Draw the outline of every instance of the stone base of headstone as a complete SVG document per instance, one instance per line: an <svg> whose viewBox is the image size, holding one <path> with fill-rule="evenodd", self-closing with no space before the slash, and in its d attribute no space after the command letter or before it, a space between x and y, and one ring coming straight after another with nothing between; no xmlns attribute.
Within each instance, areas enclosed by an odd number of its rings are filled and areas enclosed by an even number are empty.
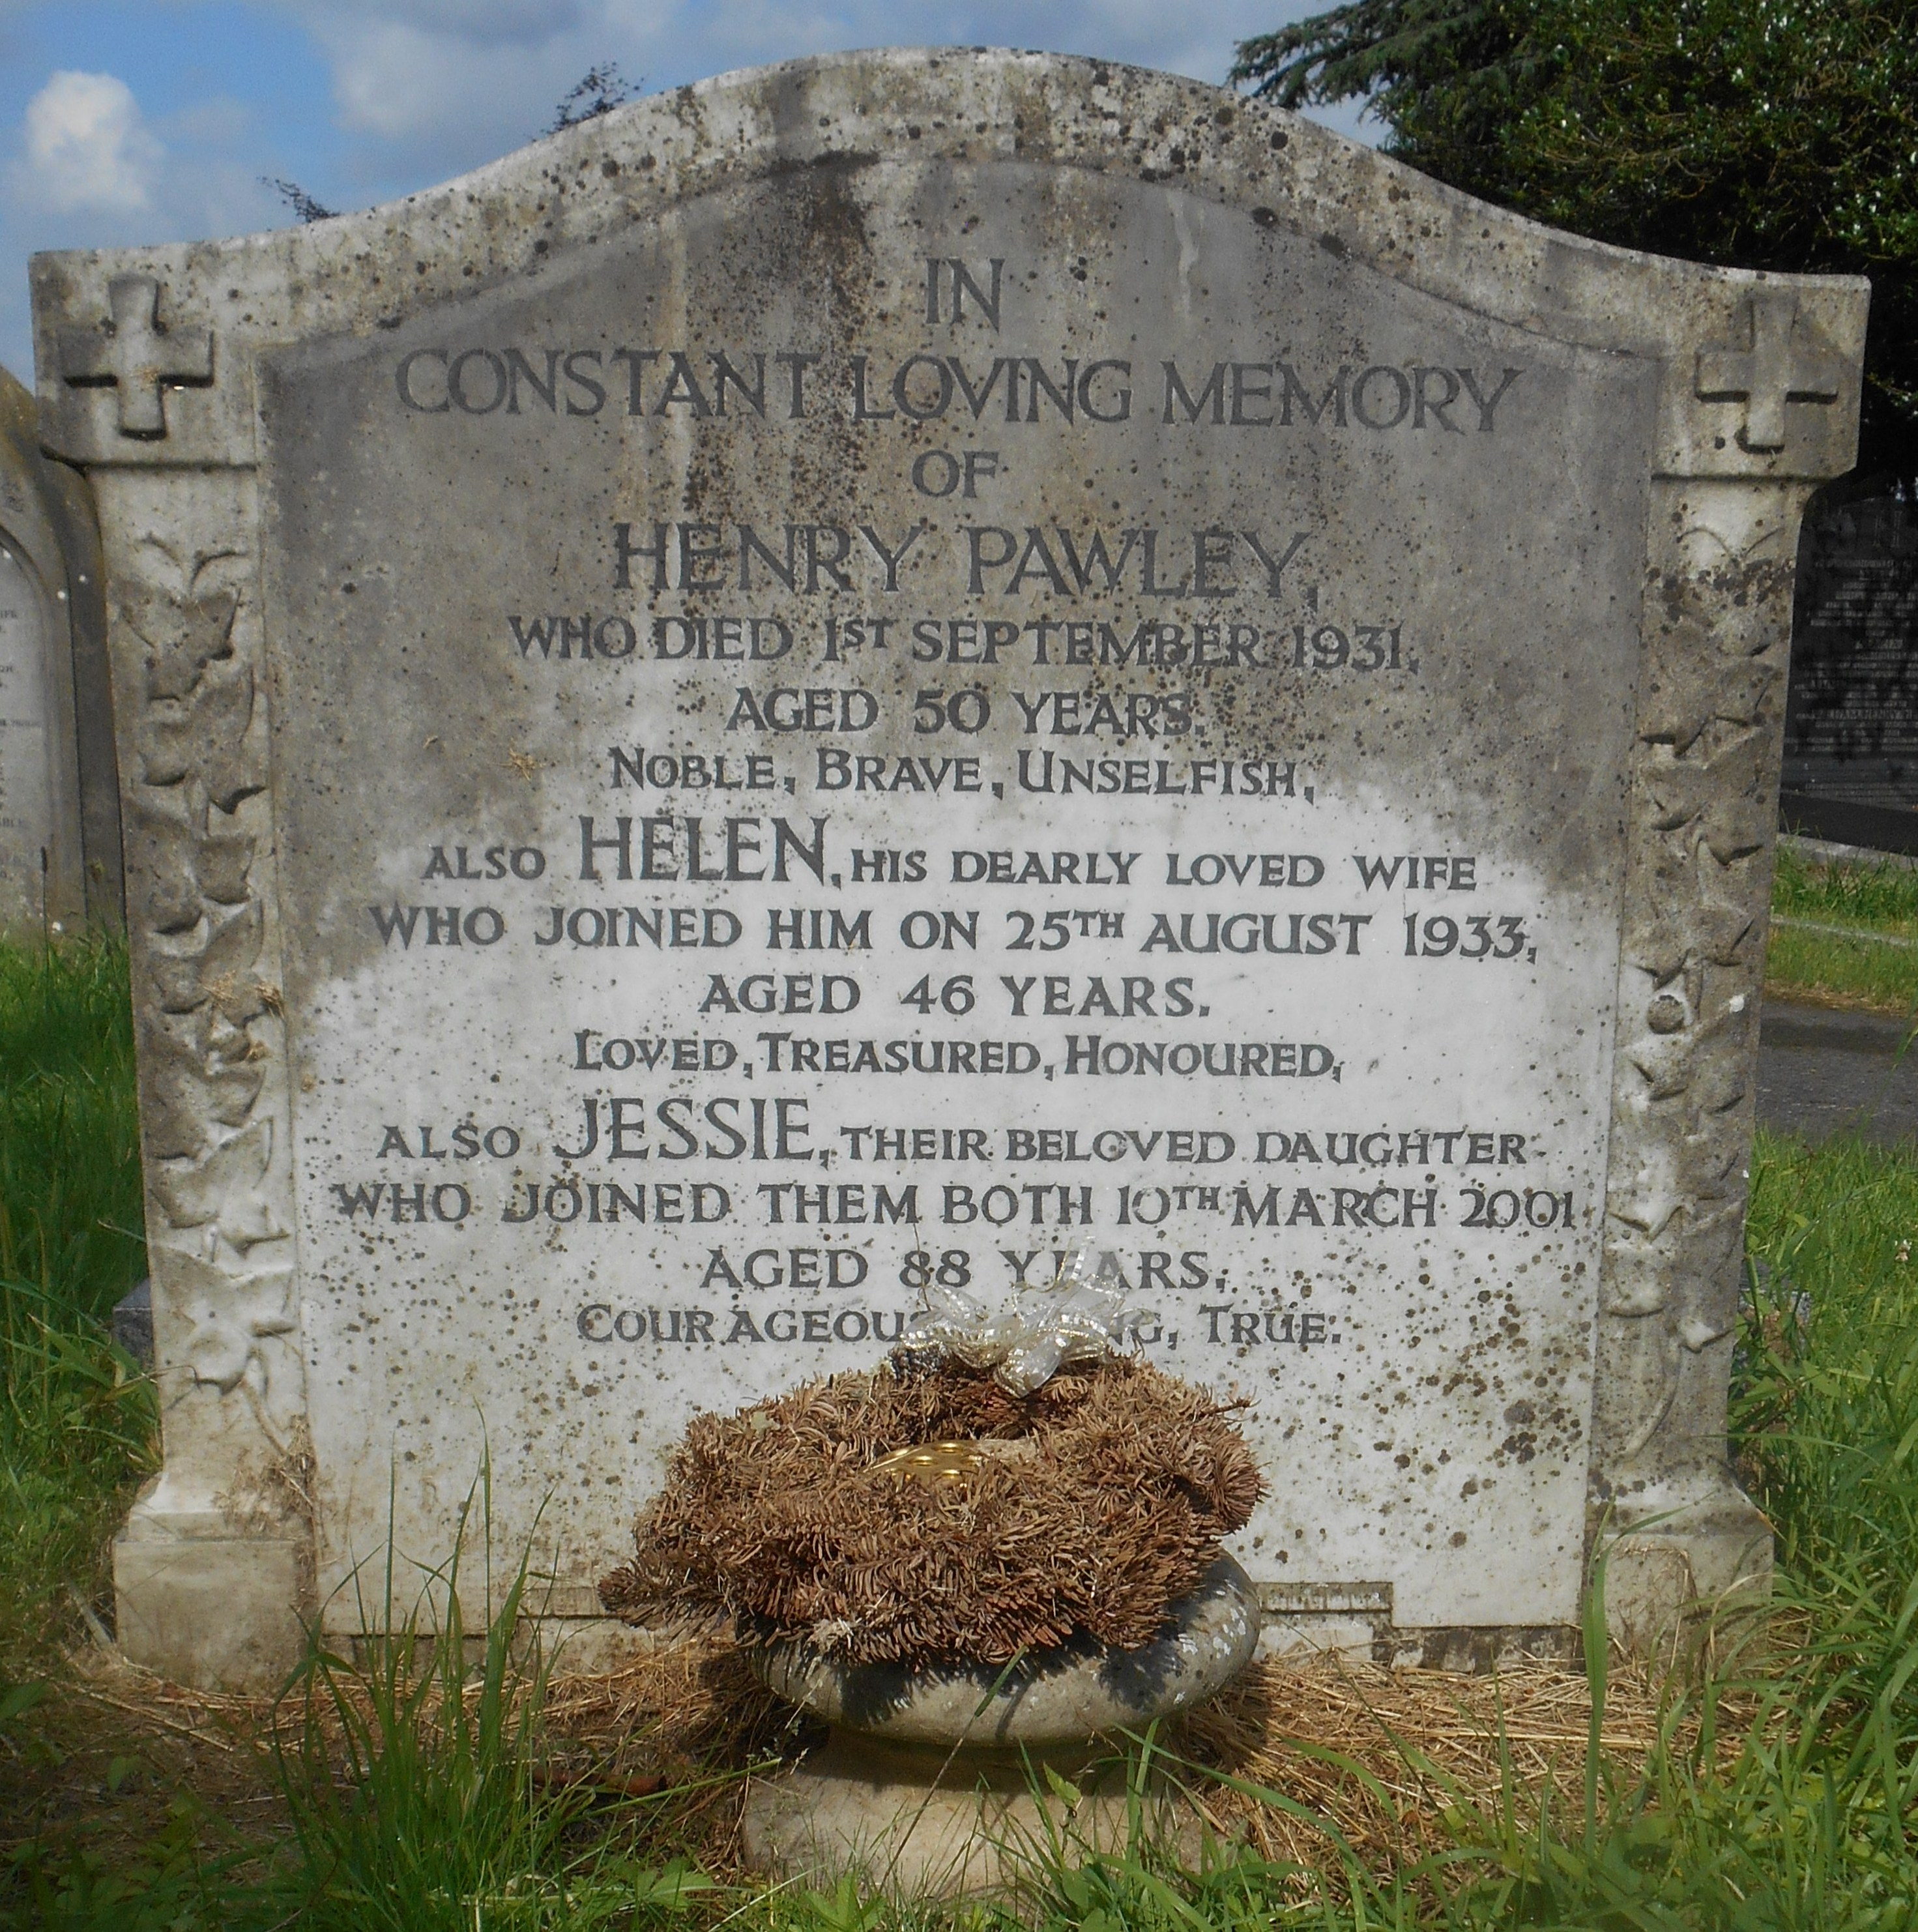
<svg viewBox="0 0 1918 1932"><path fill-rule="evenodd" d="M1653 1655L1686 1647L1690 1633L1706 1623L1761 1607L1770 1594L1773 1560L1772 1528L1758 1508L1738 1490L1729 1490L1704 1498L1636 1503L1629 1513L1615 1512L1604 1528L1605 1608L1608 1633L1635 1654Z"/></svg>
<svg viewBox="0 0 1918 1932"><path fill-rule="evenodd" d="M1129 1788L1126 1761L1108 1754L961 1750L895 1744L835 1727L826 1744L789 1772L756 1783L748 1794L742 1827L750 1862L772 1876L827 1883L850 1874L883 1892L907 1898L1005 1893L1041 1864L1121 1852L1136 1840L1170 1846L1188 1863L1199 1858L1205 1826L1198 1810L1170 1778L1149 1774L1140 1791Z"/></svg>
<svg viewBox="0 0 1918 1932"><path fill-rule="evenodd" d="M137 1503L113 1546L117 1642L127 1660L171 1681L235 1693L256 1694L277 1690L301 1654L306 1636L296 1608L310 1592L310 1549L295 1538L235 1537L230 1518L221 1512L172 1513L154 1509Z"/></svg>

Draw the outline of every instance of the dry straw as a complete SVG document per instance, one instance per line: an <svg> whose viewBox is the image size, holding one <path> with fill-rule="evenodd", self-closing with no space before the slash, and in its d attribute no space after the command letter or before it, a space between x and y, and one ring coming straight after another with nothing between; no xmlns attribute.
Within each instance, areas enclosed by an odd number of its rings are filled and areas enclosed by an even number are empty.
<svg viewBox="0 0 1918 1932"><path fill-rule="evenodd" d="M1118 1648L1144 1644L1161 1630L1169 1605L1194 1587L1225 1536L1245 1522L1261 1490L1259 1474L1227 1405L1139 1361L1118 1360L1056 1375L1029 1397L1011 1396L985 1372L951 1362L922 1372L907 1364L811 1384L732 1415L696 1418L656 1500L636 1527L636 1557L599 1586L607 1610L635 1623L679 1618L730 1625L749 1641L803 1638L849 1664L962 1658L993 1664L1085 1634ZM926 1485L873 1469L879 1458L916 1444L955 1438L1003 1447L960 1482Z"/></svg>
<svg viewBox="0 0 1918 1932"><path fill-rule="evenodd" d="M1385 1666L1338 1654L1302 1654L1258 1660L1220 1696L1165 1729L1160 1748L1192 1769L1175 1772L1223 1839L1246 1843L1268 1856L1319 1868L1335 1839L1377 1874L1456 1843L1461 1814L1512 1814L1521 1822L1578 1811L1592 1708L1587 1676L1561 1663L1514 1659L1484 1676ZM608 1774L616 1765L691 1808L679 1820L688 1849L715 1873L742 1869L738 1824L743 1790L727 1772L769 1772L823 1734L781 1708L731 1644L706 1640L662 1647L607 1675L555 1678L547 1708L551 1731ZM1674 1706L1671 1686L1617 1658L1607 1696L1601 1744L1614 1772L1629 1780L1665 1739L1685 1750L1696 1738L1696 1713ZM1746 1727L1728 1706L1717 1747L1722 1759L1736 1753ZM1296 1810L1262 1799L1260 1790L1281 1793Z"/></svg>
<svg viewBox="0 0 1918 1932"><path fill-rule="evenodd" d="M1379 1874L1457 1841L1461 1813L1576 1814L1591 1712L1587 1677L1557 1663L1513 1660L1487 1677L1392 1667L1333 1656L1296 1656L1258 1661L1219 1696L1167 1729L1161 1747L1201 1771L1181 1777L1223 1837L1311 1868L1324 1864L1333 1834ZM746 1774L772 1772L823 1734L773 1697L733 1644L706 1640L650 1647L620 1669L583 1674L566 1671L564 1648L542 1701L538 1754L546 1779L643 1803L649 1829L719 1876L744 1876L739 1820ZM182 1690L105 1653L79 1658L56 1695L98 1709L98 1744L22 1781L22 1796L82 1814L96 1803L109 1758L134 1748L181 1783L229 1808L273 1803L267 1744L277 1723L296 1744L300 1712L268 1700ZM1616 1658L1604 1712L1602 1744L1616 1773L1628 1779L1667 1736L1683 1752L1697 1738L1697 1707L1674 1703L1671 1686ZM1752 1715L1749 1699L1724 1702L1714 1754L1725 1762L1743 1747ZM1284 1794L1298 1811L1260 1800L1260 1787Z"/></svg>

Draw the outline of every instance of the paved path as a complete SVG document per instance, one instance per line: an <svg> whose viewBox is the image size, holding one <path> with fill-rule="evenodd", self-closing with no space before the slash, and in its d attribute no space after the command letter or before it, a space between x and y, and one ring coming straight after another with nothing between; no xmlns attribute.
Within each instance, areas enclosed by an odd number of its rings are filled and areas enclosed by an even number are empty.
<svg viewBox="0 0 1918 1932"><path fill-rule="evenodd" d="M1899 1019L1768 1000L1762 1009L1758 1118L1764 1126L1819 1141L1838 1131L1861 1128L1870 1139L1887 1143L1918 1136L1918 1042L1900 1056L1909 1028Z"/></svg>

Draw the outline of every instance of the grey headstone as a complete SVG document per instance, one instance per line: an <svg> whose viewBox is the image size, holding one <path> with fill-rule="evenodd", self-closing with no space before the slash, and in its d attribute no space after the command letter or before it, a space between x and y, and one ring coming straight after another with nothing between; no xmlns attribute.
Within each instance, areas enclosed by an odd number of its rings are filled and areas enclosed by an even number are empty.
<svg viewBox="0 0 1918 1932"><path fill-rule="evenodd" d="M111 1329L113 1340L144 1370L150 1372L155 1365L151 1279L144 1279L116 1304L112 1313Z"/></svg>
<svg viewBox="0 0 1918 1932"><path fill-rule="evenodd" d="M85 483L75 471L41 454L34 397L0 370L0 932L46 933L73 930L84 922L118 923L121 916L118 801L106 675L103 574L97 532Z"/></svg>
<svg viewBox="0 0 1918 1932"><path fill-rule="evenodd" d="M1798 513L1854 448L1865 285L1723 272L1601 248L1479 205L1305 122L1185 81L1044 56L883 52L735 75L621 110L403 205L242 242L38 259L34 308L49 440L94 482L108 552L167 1475L130 1521L116 1559L129 1653L208 1682L264 1681L313 1612L354 1623L353 1569L385 1546L439 1552L488 1450L497 1531L558 1566L550 1613L581 1618L689 1416L878 1358L933 1274L994 1302L1082 1245L1137 1297L1140 1345L1175 1372L1246 1394L1269 1492L1239 1548L1275 1630L1449 1660L1566 1643L1599 1526L1630 1532L1609 1574L1627 1635L1765 1572L1767 1532L1725 1472L1723 1438Z"/></svg>

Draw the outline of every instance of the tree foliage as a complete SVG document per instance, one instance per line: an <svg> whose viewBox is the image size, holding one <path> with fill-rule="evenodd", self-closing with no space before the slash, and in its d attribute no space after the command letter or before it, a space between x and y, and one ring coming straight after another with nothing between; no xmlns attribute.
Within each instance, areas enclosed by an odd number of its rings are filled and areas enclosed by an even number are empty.
<svg viewBox="0 0 1918 1932"><path fill-rule="evenodd" d="M605 115L635 97L643 82L629 82L623 77L616 62L605 62L594 64L557 104L553 119L544 132L549 136Z"/></svg>
<svg viewBox="0 0 1918 1932"><path fill-rule="evenodd" d="M275 191L299 223L306 224L332 218L339 212L324 205L298 184L289 180L270 176L260 176L260 184Z"/></svg>
<svg viewBox="0 0 1918 1932"><path fill-rule="evenodd" d="M1365 98L1389 130L1386 151L1439 178L1547 222L1620 244L1732 266L1869 274L1874 286L1861 465L1908 475L1918 468L1918 5L1905 0L1356 0L1239 46L1232 78L1291 108Z"/></svg>

